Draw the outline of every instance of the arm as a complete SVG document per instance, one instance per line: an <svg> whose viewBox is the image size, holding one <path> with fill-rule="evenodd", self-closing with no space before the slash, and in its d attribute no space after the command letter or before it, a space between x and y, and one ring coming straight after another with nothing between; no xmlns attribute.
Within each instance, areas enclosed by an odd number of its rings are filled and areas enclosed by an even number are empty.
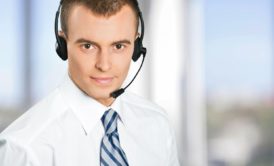
<svg viewBox="0 0 274 166"><path fill-rule="evenodd" d="M0 165L3 166L35 166L39 165L36 160L34 155L31 151L31 150L26 147L25 145L21 145L15 141L7 139L1 138L0 139Z"/></svg>
<svg viewBox="0 0 274 166"><path fill-rule="evenodd" d="M168 166L180 166L178 157L177 148L175 137L175 135L173 131L174 130L170 130L170 136L167 143L168 155Z"/></svg>

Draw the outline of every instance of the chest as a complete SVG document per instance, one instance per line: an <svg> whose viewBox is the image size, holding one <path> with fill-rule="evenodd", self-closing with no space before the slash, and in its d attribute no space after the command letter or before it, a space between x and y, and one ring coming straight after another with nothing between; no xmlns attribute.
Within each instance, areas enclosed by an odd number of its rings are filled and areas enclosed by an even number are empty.
<svg viewBox="0 0 274 166"><path fill-rule="evenodd" d="M104 134L103 128L99 124L92 132L87 135L81 127L77 128L74 128L74 131L70 130L69 132L65 132L59 133L58 139L53 139L49 144L51 154L47 154L47 156L51 156L50 160L53 165L58 166L73 166L77 165L86 166L99 166L100 156L100 150L101 140ZM118 127L121 147L125 152L130 166L167 166L167 147L166 138L164 134L155 126L142 126L138 125L130 126L124 126L119 123Z"/></svg>

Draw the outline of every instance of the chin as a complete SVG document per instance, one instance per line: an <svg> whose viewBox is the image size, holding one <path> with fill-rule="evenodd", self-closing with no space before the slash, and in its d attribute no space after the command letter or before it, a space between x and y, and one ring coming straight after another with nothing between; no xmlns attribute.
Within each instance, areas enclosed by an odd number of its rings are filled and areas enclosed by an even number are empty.
<svg viewBox="0 0 274 166"><path fill-rule="evenodd" d="M110 98L110 94L114 91L108 90L97 90L95 91L90 91L86 94L89 94L87 95L95 99L109 99Z"/></svg>
<svg viewBox="0 0 274 166"><path fill-rule="evenodd" d="M114 100L114 98L110 97L110 93L104 93L106 94L102 94L90 95L90 97L91 97L95 100L103 105L108 106L110 106Z"/></svg>

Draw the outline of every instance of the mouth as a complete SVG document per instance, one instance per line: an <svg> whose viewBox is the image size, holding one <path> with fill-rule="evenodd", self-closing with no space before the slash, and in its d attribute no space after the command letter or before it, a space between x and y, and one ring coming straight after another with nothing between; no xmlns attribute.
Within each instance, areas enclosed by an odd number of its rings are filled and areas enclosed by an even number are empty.
<svg viewBox="0 0 274 166"><path fill-rule="evenodd" d="M101 86L107 86L111 84L113 80L113 77L90 77L91 79L92 80L97 84Z"/></svg>

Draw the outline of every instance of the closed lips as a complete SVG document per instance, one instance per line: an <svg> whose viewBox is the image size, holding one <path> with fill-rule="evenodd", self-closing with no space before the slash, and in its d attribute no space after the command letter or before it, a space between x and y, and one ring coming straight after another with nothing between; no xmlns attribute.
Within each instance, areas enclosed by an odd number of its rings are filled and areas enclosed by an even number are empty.
<svg viewBox="0 0 274 166"><path fill-rule="evenodd" d="M113 77L89 77L98 83L101 84L106 84L110 83L113 79Z"/></svg>

